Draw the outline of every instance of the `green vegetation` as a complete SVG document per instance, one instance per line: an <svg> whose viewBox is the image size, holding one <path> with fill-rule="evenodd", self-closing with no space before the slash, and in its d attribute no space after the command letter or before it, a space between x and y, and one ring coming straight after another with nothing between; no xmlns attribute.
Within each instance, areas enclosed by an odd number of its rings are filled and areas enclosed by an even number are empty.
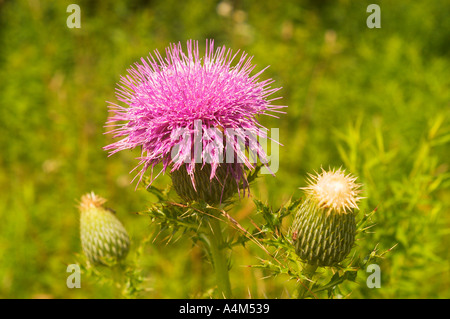
<svg viewBox="0 0 450 319"><path fill-rule="evenodd" d="M84 269L79 290L66 287L68 264L82 263L77 203L82 195L91 191L107 199L132 238L125 274L128 296L144 298L199 298L211 296L215 283L215 274L204 258L204 250L186 234L163 231L146 215L159 196L131 183L139 151L121 152L109 158L102 147L112 142L104 127L108 115L106 101L115 101L115 85L129 66L157 48L161 53L169 43L197 39L202 44L207 37L234 50L241 49L253 56L258 69L271 65L264 75L275 79L288 112L280 119L260 118L265 127L280 127L280 167L275 176L261 175L252 185L252 197L242 199L227 212L246 229L267 224L266 204L276 210L290 201L301 197L307 174L324 167L343 167L364 184L358 221L376 209L370 220L376 224L357 241L357 251L390 251L377 260L381 270L381 288L369 289L366 284L367 273L362 269L355 280L342 282L340 296L350 298L450 298L450 36L449 1L377 1L381 8L381 29L369 29L366 25L368 1L230 1L232 9L217 1L78 1L81 11L81 29L69 29L66 25L68 1L0 1L0 298L110 298L121 296L97 269ZM271 262L262 248L250 241L232 248L230 279L234 297L242 298L290 298L296 284L287 274L275 272L261 264L261 258ZM163 190L171 183L168 175L158 177L154 185ZM276 228L287 232L293 219L287 215Z"/></svg>

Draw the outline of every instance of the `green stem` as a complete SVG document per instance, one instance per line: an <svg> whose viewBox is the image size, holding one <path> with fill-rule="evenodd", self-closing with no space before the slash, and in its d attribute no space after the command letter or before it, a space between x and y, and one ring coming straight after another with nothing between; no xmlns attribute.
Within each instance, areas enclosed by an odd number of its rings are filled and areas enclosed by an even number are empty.
<svg viewBox="0 0 450 319"><path fill-rule="evenodd" d="M123 269L120 264L115 264L110 267L111 273L111 277L113 281L113 285L115 289L115 299L119 299L123 298L122 294L123 282Z"/></svg>
<svg viewBox="0 0 450 319"><path fill-rule="evenodd" d="M310 280L305 280L300 283L299 285L297 298L301 298L302 299L306 297L307 297L310 292L310 287L311 281L318 266L317 266L306 264L303 268L302 272L304 276L305 276Z"/></svg>
<svg viewBox="0 0 450 319"><path fill-rule="evenodd" d="M215 217L211 217L209 220L210 225L208 234L207 234L212 261L216 276L217 283L221 296L226 299L231 298L231 287L229 278L228 265L228 259L226 255L226 248L223 240L221 227L219 219Z"/></svg>

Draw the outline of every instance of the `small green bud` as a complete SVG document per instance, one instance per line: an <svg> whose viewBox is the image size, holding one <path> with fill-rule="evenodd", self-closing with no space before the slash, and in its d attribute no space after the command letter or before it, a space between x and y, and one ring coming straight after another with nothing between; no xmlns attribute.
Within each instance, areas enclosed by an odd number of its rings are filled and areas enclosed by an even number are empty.
<svg viewBox="0 0 450 319"><path fill-rule="evenodd" d="M105 199L92 192L82 196L79 207L80 213L80 233L82 248L84 253L90 262L97 264L108 264L108 262L115 262L126 257L129 249L130 240L126 230L113 211L103 206L107 199Z"/></svg>
<svg viewBox="0 0 450 319"><path fill-rule="evenodd" d="M362 197L358 197L360 185L355 183L356 178L346 174L341 169L329 171L324 171L316 176L310 175L309 185L305 187L306 197L296 214L291 231L297 252L301 259L311 265L320 266L332 266L342 261L350 252L354 244L356 228L355 212L358 208L357 203Z"/></svg>

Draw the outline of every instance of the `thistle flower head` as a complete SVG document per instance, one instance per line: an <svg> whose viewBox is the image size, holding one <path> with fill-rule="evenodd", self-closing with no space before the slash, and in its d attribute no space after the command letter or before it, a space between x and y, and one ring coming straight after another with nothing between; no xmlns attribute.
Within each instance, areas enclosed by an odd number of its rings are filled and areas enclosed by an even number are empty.
<svg viewBox="0 0 450 319"><path fill-rule="evenodd" d="M303 188L306 194L305 199L300 206L295 216L291 231L295 243L296 251L300 258L311 265L326 266L334 266L343 260L350 252L354 244L356 228L354 209L358 209L360 185L355 183L356 178L340 169L327 171L323 170L320 174L313 175L309 174L309 185Z"/></svg>
<svg viewBox="0 0 450 319"><path fill-rule="evenodd" d="M325 171L323 168L321 173L315 175L309 174L309 186L302 188L308 196L312 197L318 204L320 206L326 209L333 210L339 213L347 213L354 209L358 209L358 202L362 197L357 196L360 192L359 188L361 185L355 182L357 178L349 174L345 175L345 171L340 169Z"/></svg>
<svg viewBox="0 0 450 319"><path fill-rule="evenodd" d="M117 91L117 99L127 106L123 106L109 102L112 115L107 122L108 126L116 126L109 133L120 140L105 147L111 154L128 149L141 148L138 177L140 182L145 172L150 168L152 173L151 183L161 172L178 170L184 165L194 187L196 188L194 174L198 163L209 164L210 180L214 180L218 168L224 160L222 156L226 141L233 150L237 160L233 163L226 163L226 171L238 183L243 177L244 168L253 169L254 166L240 147L244 134L266 138L266 129L259 123L256 116L265 114L273 116L282 106L274 106L269 96L281 88L270 88L271 79L259 81L259 77L263 71L250 75L255 67L251 62L252 58L243 53L239 56L223 46L215 49L213 40L207 41L205 53L201 56L197 41L188 40L187 51L183 51L181 43L169 45L164 58L156 49L153 55L141 60L128 70L128 75L122 76ZM254 138L245 142L245 148L266 161L266 155L260 144ZM163 169L153 178L154 167L163 162ZM197 145L193 141L200 133L201 139ZM176 154L172 154L175 147L179 147ZM186 135L191 138L183 142ZM233 136L228 129L234 129Z"/></svg>

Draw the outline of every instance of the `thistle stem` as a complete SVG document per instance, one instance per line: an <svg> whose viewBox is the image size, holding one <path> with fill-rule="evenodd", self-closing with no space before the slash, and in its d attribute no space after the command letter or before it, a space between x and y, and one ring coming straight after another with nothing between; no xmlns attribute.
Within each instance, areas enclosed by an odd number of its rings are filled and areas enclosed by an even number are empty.
<svg viewBox="0 0 450 319"><path fill-rule="evenodd" d="M300 283L298 290L298 294L297 298L302 299L306 297L310 292L310 287L311 281L313 277L318 266L314 265L306 264L303 268L302 273L310 280L306 280Z"/></svg>
<svg viewBox="0 0 450 319"><path fill-rule="evenodd" d="M208 241L217 283L221 296L226 299L231 298L231 287L229 278L228 263L228 259L226 255L226 248L223 241L222 232L219 219L215 217L209 219L210 228L209 226L209 232L207 235L209 240Z"/></svg>

